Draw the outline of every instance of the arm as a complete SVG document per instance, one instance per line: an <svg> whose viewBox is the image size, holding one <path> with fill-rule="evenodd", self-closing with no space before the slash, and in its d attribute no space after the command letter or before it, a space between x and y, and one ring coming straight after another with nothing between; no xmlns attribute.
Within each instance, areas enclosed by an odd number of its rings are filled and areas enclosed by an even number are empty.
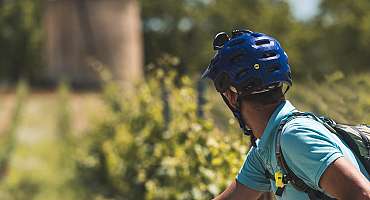
<svg viewBox="0 0 370 200"><path fill-rule="evenodd" d="M366 180L366 178L349 162L345 158L341 157L334 161L325 171L320 180L320 187L330 194L336 198L340 200L344 199L357 200L370 200L370 182Z"/></svg>
<svg viewBox="0 0 370 200"><path fill-rule="evenodd" d="M344 199L357 200L355 199L369 200L370 183L352 162L356 159L350 156L344 146L340 147L341 141L335 135L331 133L320 123L310 119L294 119L287 126L281 142L282 146L282 150L288 165L294 173L314 189L321 190L340 200ZM351 163L351 157L353 160Z"/></svg>
<svg viewBox="0 0 370 200"><path fill-rule="evenodd" d="M252 147L249 152L244 162L244 163L234 181L230 184L226 190L213 200L254 200L258 199L261 195L263 191L270 191L270 181L266 177L264 173L264 169L262 164L260 160L255 151L255 147ZM263 199L267 200L270 198L265 198ZM268 192L264 194L269 194Z"/></svg>
<svg viewBox="0 0 370 200"><path fill-rule="evenodd" d="M218 196L213 199L214 200L256 200L262 193L258 191L248 188L248 187L241 184L236 180L234 180L228 187L227 189Z"/></svg>

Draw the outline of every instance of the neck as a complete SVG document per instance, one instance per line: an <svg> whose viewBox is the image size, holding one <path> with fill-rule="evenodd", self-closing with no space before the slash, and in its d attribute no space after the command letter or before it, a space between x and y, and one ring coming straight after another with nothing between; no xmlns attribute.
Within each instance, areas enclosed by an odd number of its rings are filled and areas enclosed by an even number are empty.
<svg viewBox="0 0 370 200"><path fill-rule="evenodd" d="M280 103L279 101L279 103L269 104L271 105L257 106L245 106L245 108L243 114L245 116L247 116L247 121L248 126L252 129L253 133L256 138L261 138L270 118L272 114Z"/></svg>

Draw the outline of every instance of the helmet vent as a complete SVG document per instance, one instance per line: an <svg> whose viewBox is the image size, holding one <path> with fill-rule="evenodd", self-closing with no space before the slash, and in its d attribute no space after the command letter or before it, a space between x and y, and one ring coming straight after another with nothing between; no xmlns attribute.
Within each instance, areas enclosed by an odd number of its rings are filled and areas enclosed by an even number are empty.
<svg viewBox="0 0 370 200"><path fill-rule="evenodd" d="M259 87L262 83L261 79L257 78L252 78L252 79L245 83L243 88L249 90Z"/></svg>
<svg viewBox="0 0 370 200"><path fill-rule="evenodd" d="M245 42L244 41L244 40L240 38L241 39L236 39L229 42L231 43L227 46L231 47L239 45Z"/></svg>
<svg viewBox="0 0 370 200"><path fill-rule="evenodd" d="M262 58L266 58L275 57L277 54L274 52L267 52L263 53L263 54Z"/></svg>
<svg viewBox="0 0 370 200"><path fill-rule="evenodd" d="M276 64L277 65L274 65L268 68L268 72L274 72L280 70L280 65Z"/></svg>
<svg viewBox="0 0 370 200"><path fill-rule="evenodd" d="M248 34L254 33L252 31L245 29L240 29L242 30L237 29L235 30L233 30L232 33L232 38L238 37L246 33L250 33Z"/></svg>
<svg viewBox="0 0 370 200"><path fill-rule="evenodd" d="M250 34L254 37L259 37L263 36L263 34L256 32L254 32Z"/></svg>
<svg viewBox="0 0 370 200"><path fill-rule="evenodd" d="M270 43L270 40L268 39L261 39L263 40L258 40L254 43L258 46L268 44Z"/></svg>

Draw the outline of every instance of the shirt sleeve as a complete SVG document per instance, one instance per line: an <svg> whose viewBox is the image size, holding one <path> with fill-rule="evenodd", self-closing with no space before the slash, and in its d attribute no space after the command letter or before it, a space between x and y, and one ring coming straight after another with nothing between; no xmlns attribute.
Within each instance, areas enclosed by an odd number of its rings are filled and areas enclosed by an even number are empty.
<svg viewBox="0 0 370 200"><path fill-rule="evenodd" d="M236 177L237 181L242 184L252 189L263 192L266 192L270 191L271 187L270 182L265 175L264 167L263 166L262 161L259 157L255 148L253 147L252 147L247 155L243 165L240 170Z"/></svg>
<svg viewBox="0 0 370 200"><path fill-rule="evenodd" d="M319 122L310 118L296 118L286 124L285 128L281 137L281 146L284 157L290 169L300 178L313 188L320 190L319 183L321 176L330 164L340 157L343 157L343 153L338 145L335 143L334 134L328 130Z"/></svg>

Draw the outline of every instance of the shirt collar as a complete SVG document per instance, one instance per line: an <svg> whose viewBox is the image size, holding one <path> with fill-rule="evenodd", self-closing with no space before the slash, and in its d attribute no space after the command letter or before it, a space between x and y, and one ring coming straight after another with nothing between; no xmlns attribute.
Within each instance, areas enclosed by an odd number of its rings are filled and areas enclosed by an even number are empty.
<svg viewBox="0 0 370 200"><path fill-rule="evenodd" d="M269 119L266 128L265 128L261 138L260 138L258 143L258 147L261 148L267 145L270 142L268 142L275 131L280 122L283 118L294 110L296 109L288 100L284 100L279 104Z"/></svg>

